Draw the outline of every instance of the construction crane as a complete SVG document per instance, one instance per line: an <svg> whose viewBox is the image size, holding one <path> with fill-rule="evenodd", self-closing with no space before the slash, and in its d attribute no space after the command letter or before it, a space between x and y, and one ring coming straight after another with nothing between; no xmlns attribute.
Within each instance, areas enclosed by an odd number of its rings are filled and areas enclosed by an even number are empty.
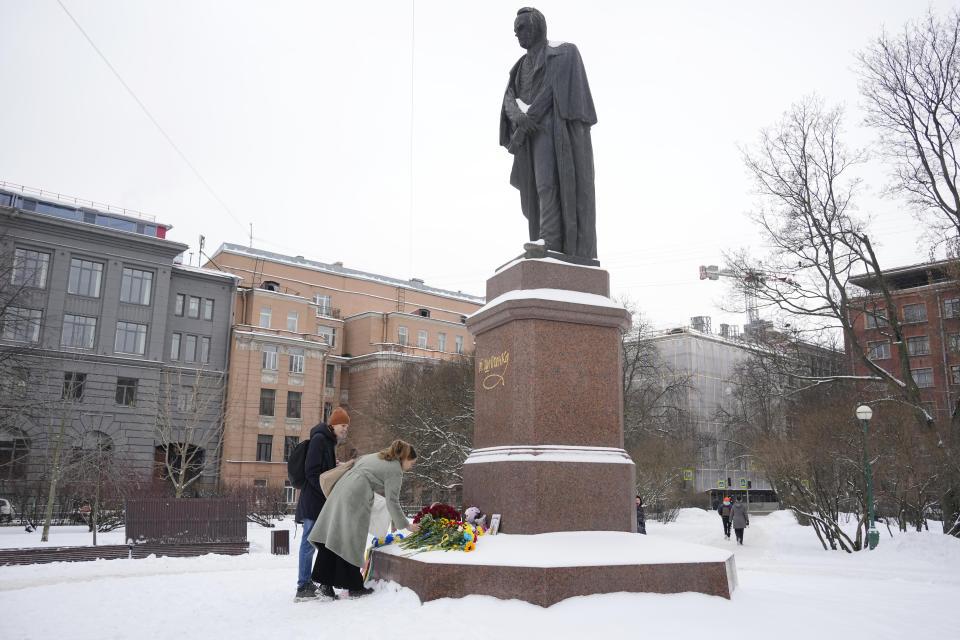
<svg viewBox="0 0 960 640"><path fill-rule="evenodd" d="M760 321L759 313L758 294L759 287L768 280L775 280L796 287L800 285L791 277L793 274L786 275L778 272L755 269L749 269L740 274L728 269L721 269L716 265L703 266L699 266L700 280L717 280L721 277L733 278L744 282L744 296L748 325Z"/></svg>

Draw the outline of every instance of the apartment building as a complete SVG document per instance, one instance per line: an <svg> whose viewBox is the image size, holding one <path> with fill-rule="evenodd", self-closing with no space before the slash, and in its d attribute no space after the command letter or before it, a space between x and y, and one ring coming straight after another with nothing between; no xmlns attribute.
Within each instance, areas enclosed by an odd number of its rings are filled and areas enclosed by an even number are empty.
<svg viewBox="0 0 960 640"><path fill-rule="evenodd" d="M465 318L485 303L481 297L434 288L417 279L403 280L351 269L338 262L328 263L225 243L210 258L208 265L241 278L235 306L222 476L229 485L278 487L287 486L286 460L292 448L339 404L351 414L351 429L339 452L341 459L378 450L386 444L391 435L377 428L374 420L379 382L406 363L435 361L473 352L473 340L465 326ZM292 502L295 494L288 486L288 501Z"/></svg>
<svg viewBox="0 0 960 640"><path fill-rule="evenodd" d="M837 375L843 372L843 353L800 341L796 337L774 329L770 322L755 321L745 326L742 335L734 326L722 324L719 335L712 333L708 316L691 317L691 326L674 328L658 332L644 338L656 347L670 375L689 377L691 389L683 408L703 440L697 467L685 471L685 479L699 492L708 492L714 501L725 495L745 495L749 489L751 502L776 502L776 496L763 471L752 456L728 454L726 426L723 416L725 412L734 412L734 392L738 383L737 366L752 357L784 357L805 375Z"/></svg>
<svg viewBox="0 0 960 640"><path fill-rule="evenodd" d="M237 278L230 274L178 264L176 259L188 246L166 238L170 226L126 210L95 208L94 204L0 188L0 298L0 347L3 384L0 388L0 482L24 482L41 475L48 466L53 446L52 435L64 431L63 446L68 449L95 445L110 450L134 471L149 480L187 422L195 426L192 435L207 443L221 427L230 329ZM217 464L206 464L196 488L215 486ZM160 423L168 425L175 440L160 435ZM199 457L214 461L219 452L214 447ZM200 406L210 415L191 415L191 407ZM201 397L184 397L195 386Z"/></svg>
<svg viewBox="0 0 960 640"><path fill-rule="evenodd" d="M884 277L896 307L894 311L902 325L905 341L901 345L892 340L888 327L888 310L877 279L868 275L852 277L850 282L864 289L868 313L859 313L851 319L859 341L868 350L870 359L897 376L902 375L898 350L907 349L912 375L919 388L928 413L937 420L949 422L951 410L960 392L960 287L950 272L952 265L945 260L896 268L885 272ZM851 353L850 360L853 371L858 375L869 375L866 367Z"/></svg>

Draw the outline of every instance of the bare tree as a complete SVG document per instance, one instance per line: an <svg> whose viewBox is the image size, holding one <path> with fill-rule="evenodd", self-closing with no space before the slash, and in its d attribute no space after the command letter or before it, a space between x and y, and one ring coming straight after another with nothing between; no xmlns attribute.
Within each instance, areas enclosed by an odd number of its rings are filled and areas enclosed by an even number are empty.
<svg viewBox="0 0 960 640"><path fill-rule="evenodd" d="M204 477L216 474L222 445L225 409L224 392L225 377L223 373L178 368L164 371L160 384L155 434L161 456L161 473L171 484L176 498L181 498Z"/></svg>
<svg viewBox="0 0 960 640"><path fill-rule="evenodd" d="M841 139L842 110L826 110L817 98L808 98L793 106L774 130L763 130L758 148L743 154L765 204L753 216L772 251L760 262L743 252L727 256L731 269L741 275L740 286L749 288L759 301L814 326L841 331L852 354L870 373L861 380L882 382L888 390L888 400L912 405L919 425L932 425L932 418L924 409L918 387L912 376L906 349L897 349L901 373L897 375L874 362L853 327L866 313L876 316L894 342L904 343L904 335L890 288L886 284L883 271L863 223L853 216L852 205L860 181L850 173L865 158L862 152L847 149ZM860 295L849 280L855 271L864 269L878 281L885 307L885 318L868 296ZM814 384L843 379L848 376L808 376L807 382ZM772 277L756 277L766 273Z"/></svg>
<svg viewBox="0 0 960 640"><path fill-rule="evenodd" d="M472 359L465 357L461 359L424 364L407 363L381 382L376 410L376 422L386 431L416 444L419 463L414 467L412 489L438 493L443 498L458 501L462 486L462 465L472 449L474 417L474 386L475 374Z"/></svg>
<svg viewBox="0 0 960 640"><path fill-rule="evenodd" d="M866 101L867 123L880 131L882 151L893 161L892 189L906 197L925 221L931 224L935 243L944 244L955 254L960 233L960 190L957 185L960 162L956 145L960 140L960 96L956 93L960 82L960 11L954 10L941 19L930 9L922 20L908 24L897 34L883 32L872 44L859 54L860 90Z"/></svg>

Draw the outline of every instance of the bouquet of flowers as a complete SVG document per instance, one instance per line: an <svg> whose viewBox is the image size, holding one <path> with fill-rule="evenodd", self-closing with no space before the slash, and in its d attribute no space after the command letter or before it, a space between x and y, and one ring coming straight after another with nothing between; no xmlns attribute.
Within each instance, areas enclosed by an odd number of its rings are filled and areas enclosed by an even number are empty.
<svg viewBox="0 0 960 640"><path fill-rule="evenodd" d="M422 518L427 515L431 516L435 519L445 518L449 520L459 520L460 516L459 512L451 506L440 503L436 503L430 506L425 507L416 514L413 519L413 523L420 523Z"/></svg>

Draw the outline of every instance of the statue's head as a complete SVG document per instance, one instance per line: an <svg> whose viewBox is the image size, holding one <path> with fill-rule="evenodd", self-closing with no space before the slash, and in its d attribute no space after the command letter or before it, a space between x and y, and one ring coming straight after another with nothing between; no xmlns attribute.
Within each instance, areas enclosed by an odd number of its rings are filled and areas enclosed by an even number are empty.
<svg viewBox="0 0 960 640"><path fill-rule="evenodd" d="M545 17L539 10L531 7L524 7L519 10L516 17L514 27L515 34L521 47L525 49L529 49L540 42L545 41L547 32Z"/></svg>

